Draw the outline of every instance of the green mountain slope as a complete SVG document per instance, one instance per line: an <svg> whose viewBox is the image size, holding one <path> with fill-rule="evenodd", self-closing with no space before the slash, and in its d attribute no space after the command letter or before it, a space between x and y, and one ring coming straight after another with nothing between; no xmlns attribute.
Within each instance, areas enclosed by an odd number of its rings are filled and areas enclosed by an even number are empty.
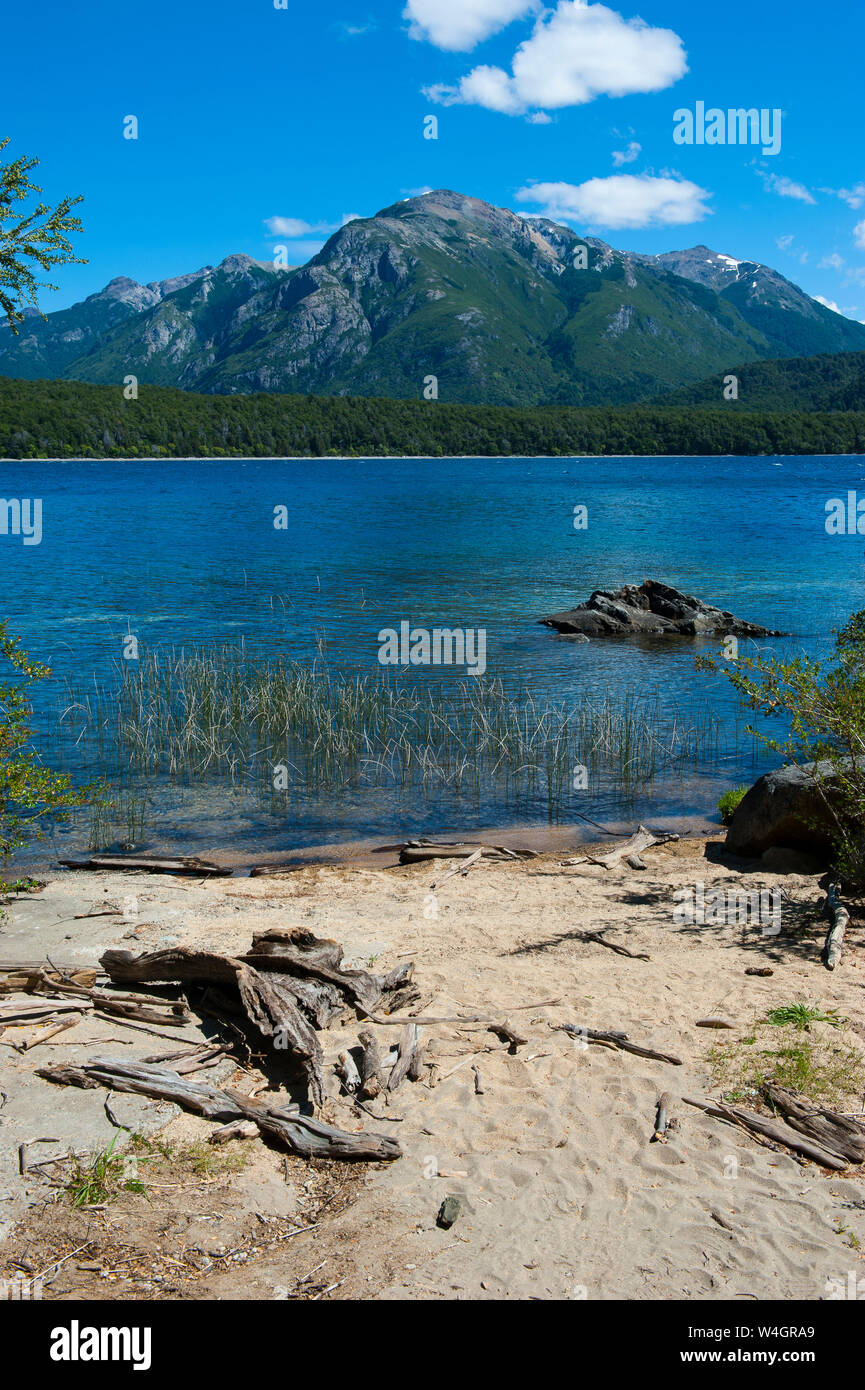
<svg viewBox="0 0 865 1390"><path fill-rule="evenodd" d="M723 398L723 373L659 398L656 404L677 407L721 408L744 411L865 411L865 352L858 351L744 364L728 369L738 380L738 399L728 401Z"/></svg>
<svg viewBox="0 0 865 1390"><path fill-rule="evenodd" d="M698 248L661 257L631 256L544 219L527 218L454 192L437 190L348 223L304 266L283 271L239 254L180 279L142 287L125 280L45 321L31 318L18 338L0 329L0 374L28 378L57 376L99 383L120 383L130 373L142 382L218 394L268 391L419 399L434 376L441 401L516 405L624 403L650 399L738 363L789 355L811 339L835 352L865 347L865 328L825 309L773 271ZM587 247L588 268L575 268L574 251Z"/></svg>

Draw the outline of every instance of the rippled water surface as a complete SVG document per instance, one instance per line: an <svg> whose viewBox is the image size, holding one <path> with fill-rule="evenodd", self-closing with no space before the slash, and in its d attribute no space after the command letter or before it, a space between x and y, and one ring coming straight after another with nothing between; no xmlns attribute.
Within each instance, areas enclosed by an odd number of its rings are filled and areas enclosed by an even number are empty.
<svg viewBox="0 0 865 1390"><path fill-rule="evenodd" d="M719 789L754 777L753 749L726 684L695 672L692 641L561 641L538 619L583 600L593 590L654 577L791 636L762 645L820 651L850 612L865 605L865 538L826 535L826 500L865 486L863 458L775 458L498 459L3 463L3 496L43 498L43 538L38 547L0 536L0 611L33 655L52 664L53 680L39 693L40 748L66 767L92 772L98 763L92 741L75 746L75 714L68 715L60 741L57 720L69 687L111 689L127 632L144 648L243 643L254 658L280 656L334 671L379 675L377 632L406 619L416 626L486 629L488 666L508 687L574 705L628 692L640 702L659 696L662 721L692 717L709 702L722 725L722 739L695 764L681 767L627 804L613 783L574 795L573 810L602 820L655 812L711 815ZM146 843L263 853L351 838L544 820L551 812L543 797L530 798L516 810L497 788L347 786L338 794L294 795L289 806L269 805L223 778L186 785L136 777L106 747L98 769L136 789L147 809ZM87 842L81 823L53 841ZM577 504L588 506L588 529L573 529ZM455 672L436 669L421 678L454 684ZM274 528L274 508L288 507L288 529ZM557 806L556 817L567 822L569 807Z"/></svg>

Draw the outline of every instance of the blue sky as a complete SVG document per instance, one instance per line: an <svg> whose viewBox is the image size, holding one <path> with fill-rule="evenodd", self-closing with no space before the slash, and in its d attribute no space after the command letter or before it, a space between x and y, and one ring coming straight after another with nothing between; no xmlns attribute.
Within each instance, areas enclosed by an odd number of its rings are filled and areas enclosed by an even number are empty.
<svg viewBox="0 0 865 1390"><path fill-rule="evenodd" d="M851 316L865 321L865 159L861 103L865 9L848 1L697 4L690 0L628 0L608 6L572 0L377 0L312 6L297 0L215 0L203 6L158 0L121 6L100 0L78 7L45 0L37 8L18 6L4 16L4 50L19 59L5 65L0 133L13 137L4 157L35 153L47 198L81 192L85 233L75 240L89 263L57 271L58 292L42 296L45 310L65 307L123 273L144 282L192 270L238 250L266 260L283 243L292 265L307 259L348 215L367 215L419 190L445 186L527 213L546 212L626 249L656 253L704 242L717 251L766 263ZM780 150L770 155L754 144L676 144L673 113L696 107L782 111ZM138 140L123 139L124 117L138 117ZM438 139L424 139L424 120L438 119Z"/></svg>

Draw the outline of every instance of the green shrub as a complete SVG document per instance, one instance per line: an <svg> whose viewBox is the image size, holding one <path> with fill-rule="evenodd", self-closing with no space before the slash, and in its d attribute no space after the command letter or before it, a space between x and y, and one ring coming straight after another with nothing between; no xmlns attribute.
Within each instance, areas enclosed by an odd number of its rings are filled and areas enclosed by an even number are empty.
<svg viewBox="0 0 865 1390"><path fill-rule="evenodd" d="M718 809L725 825L730 823L738 806L749 789L747 786L741 785L722 794L718 802Z"/></svg>

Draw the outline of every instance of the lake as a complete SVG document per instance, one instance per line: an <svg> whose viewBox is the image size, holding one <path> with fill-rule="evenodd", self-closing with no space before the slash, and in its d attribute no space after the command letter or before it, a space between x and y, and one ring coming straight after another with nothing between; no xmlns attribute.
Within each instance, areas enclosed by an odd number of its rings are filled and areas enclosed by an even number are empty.
<svg viewBox="0 0 865 1390"><path fill-rule="evenodd" d="M865 459L860 457L702 458L598 458L7 462L2 465L2 496L42 499L42 543L24 546L21 536L0 535L0 611L30 654L52 666L52 679L40 690L37 717L40 754L79 774L100 771L132 792L147 812L134 842L198 852L223 848L247 857L352 839L577 820L581 815L606 823L637 817L713 818L719 792L763 771L726 681L695 671L694 652L717 649L717 642L604 640L574 645L539 625L538 619L584 600L594 590L655 578L791 637L761 642L763 651L826 651L834 629L865 602L865 539L826 533L826 502L865 487ZM720 729L698 757L686 757L635 791L606 776L553 807L542 792L437 779L416 785L371 785L368 776L314 792L306 786L268 804L236 778L174 776L130 766L108 738L96 758L93 730L81 739L83 714L70 707L69 691L102 690L103 708L134 637L140 661L159 649L240 645L254 661L283 658L335 674L380 679L378 631L404 621L414 626L485 630L488 670L514 692L574 707L623 696L654 709L661 728L694 718L709 705ZM439 666L395 673L403 682L452 691L466 672ZM87 844L86 817L51 838L46 849ZM577 506L589 509L586 530L573 527ZM105 844L125 838L119 821L106 833Z"/></svg>

